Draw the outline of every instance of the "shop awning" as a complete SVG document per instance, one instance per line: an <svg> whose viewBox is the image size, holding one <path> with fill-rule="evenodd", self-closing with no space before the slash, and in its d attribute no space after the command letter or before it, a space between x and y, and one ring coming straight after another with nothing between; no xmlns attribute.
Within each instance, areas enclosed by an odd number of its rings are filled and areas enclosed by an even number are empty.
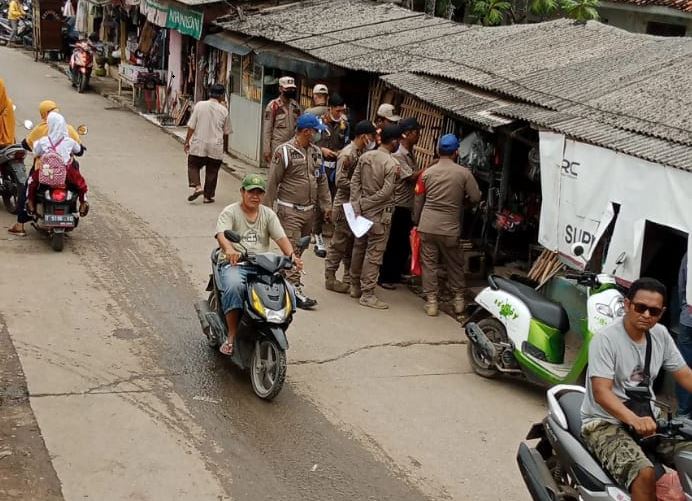
<svg viewBox="0 0 692 501"><path fill-rule="evenodd" d="M208 45L223 51L237 54L243 56L252 52L253 48L235 40L223 33L209 34L203 39L204 43Z"/></svg>
<svg viewBox="0 0 692 501"><path fill-rule="evenodd" d="M264 66L304 75L312 79L321 79L344 76L346 72L341 68L335 67L310 56L301 51L283 45L268 41L240 35L228 32L207 35L204 39L204 43L221 50L237 54L242 56L254 52L256 61Z"/></svg>

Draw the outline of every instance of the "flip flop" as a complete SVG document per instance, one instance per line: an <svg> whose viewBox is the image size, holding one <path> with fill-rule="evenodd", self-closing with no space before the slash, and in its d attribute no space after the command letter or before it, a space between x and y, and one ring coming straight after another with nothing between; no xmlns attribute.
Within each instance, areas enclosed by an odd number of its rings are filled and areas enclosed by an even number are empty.
<svg viewBox="0 0 692 501"><path fill-rule="evenodd" d="M24 230L16 230L12 227L10 227L9 229L8 227L8 232L13 235L17 236L26 237L27 235L26 231Z"/></svg>
<svg viewBox="0 0 692 501"><path fill-rule="evenodd" d="M232 343L227 342L226 340L219 348L220 353L221 353L228 356L232 356L234 351L234 347Z"/></svg>
<svg viewBox="0 0 692 501"><path fill-rule="evenodd" d="M196 191L188 197L187 200L191 202L195 200L204 193L203 192L201 189L200 191Z"/></svg>

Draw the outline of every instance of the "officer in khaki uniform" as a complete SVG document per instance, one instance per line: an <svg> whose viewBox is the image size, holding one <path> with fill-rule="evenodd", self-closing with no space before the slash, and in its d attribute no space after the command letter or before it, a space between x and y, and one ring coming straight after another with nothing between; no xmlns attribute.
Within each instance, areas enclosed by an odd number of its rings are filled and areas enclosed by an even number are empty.
<svg viewBox="0 0 692 501"><path fill-rule="evenodd" d="M345 102L337 93L329 97L329 108L321 117L325 129L316 145L321 149L323 156L323 166L328 182L330 192L332 199L336 191L335 179L337 158L339 153L345 146L349 133L349 125L345 114L346 110ZM315 245L314 249L316 256L324 258L328 254L323 235L324 212L322 207L317 208L314 226Z"/></svg>
<svg viewBox="0 0 692 501"><path fill-rule="evenodd" d="M350 271L351 279L351 296L358 299L361 305L377 309L387 309L388 305L379 299L375 293L380 267L387 242L394 205L394 190L398 163L391 155L396 151L401 133L398 125L385 126L381 132L381 146L375 150L364 153L359 160L352 177L350 201L357 213L372 221L373 225L365 235L355 240Z"/></svg>
<svg viewBox="0 0 692 501"><path fill-rule="evenodd" d="M322 171L322 155L320 150L314 143L314 136L324 128L315 115L305 114L298 119L294 138L282 144L275 150L270 167L267 190L264 203L271 208L276 204L278 217L293 247L297 249L300 238L310 234L313 223L314 213L318 203L325 207L330 207L331 201L326 179ZM297 306L304 309L312 308L318 302L304 295L298 270L289 270L285 276L296 288ZM327 218L331 218L331 208L324 213Z"/></svg>
<svg viewBox="0 0 692 501"><path fill-rule="evenodd" d="M448 273L449 286L454 294L453 304L455 313L460 314L464 311L464 302L462 291L465 287L463 250L459 242L462 212L465 200L475 205L480 201L481 194L476 181L469 169L456 163L458 155L459 141L454 134L445 134L438 143L439 161L423 172L421 181L416 187L416 195L414 213L414 220L417 224L421 240L420 256L421 260L423 291L426 297L425 312L431 316L436 316L438 312L437 296L438 292L437 272L441 261Z"/></svg>
<svg viewBox="0 0 692 501"><path fill-rule="evenodd" d="M355 139L340 151L336 164L336 194L333 202L332 217L334 224L334 232L328 248L325 264L325 289L341 293L349 293L351 259L354 237L345 217L342 204L349 201L351 180L355 168L361 155L368 149L372 150L375 146L376 129L370 121L364 120L355 125ZM344 278L343 282L336 280L336 273L343 260L344 266Z"/></svg>
<svg viewBox="0 0 692 501"><path fill-rule="evenodd" d="M264 161L268 163L270 161L275 150L278 146L288 141L293 137L295 130L296 122L302 111L300 105L295 99L297 95L297 90L294 78L290 77L283 77L279 79L279 86L280 96L269 102L265 110L263 126L262 148Z"/></svg>
<svg viewBox="0 0 692 501"><path fill-rule="evenodd" d="M381 287L388 289L394 289L396 284L402 281L402 275L407 272L410 255L410 247L409 238L413 223L414 188L420 172L414 154L414 148L420 137L421 126L415 117L411 117L400 120L399 124L402 134L398 149L393 155L399 164L395 189L395 205L389 237L379 277Z"/></svg>

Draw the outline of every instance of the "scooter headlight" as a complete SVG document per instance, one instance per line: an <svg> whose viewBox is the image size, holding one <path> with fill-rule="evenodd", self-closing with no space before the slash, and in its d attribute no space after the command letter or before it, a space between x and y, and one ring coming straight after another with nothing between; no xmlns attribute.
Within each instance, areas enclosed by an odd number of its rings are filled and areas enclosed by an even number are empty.
<svg viewBox="0 0 692 501"><path fill-rule="evenodd" d="M266 320L271 323L280 324L284 323L286 316L286 309L279 310L275 310L267 309L266 312Z"/></svg>

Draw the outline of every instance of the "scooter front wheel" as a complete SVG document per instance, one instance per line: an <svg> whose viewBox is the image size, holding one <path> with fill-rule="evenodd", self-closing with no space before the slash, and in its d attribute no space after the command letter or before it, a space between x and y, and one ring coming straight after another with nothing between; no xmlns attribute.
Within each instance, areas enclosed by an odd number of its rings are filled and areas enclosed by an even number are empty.
<svg viewBox="0 0 692 501"><path fill-rule="evenodd" d="M481 353L478 347L470 341L467 346L469 361L475 373L486 378L492 378L498 376L500 372L491 361L488 361ZM507 342L507 335L504 325L498 320L494 318L486 318L478 321L478 326L492 343Z"/></svg>
<svg viewBox="0 0 692 501"><path fill-rule="evenodd" d="M272 338L256 341L252 356L250 370L250 377L253 389L257 396L265 400L271 400L279 394L283 386L285 380L287 365L285 352Z"/></svg>

